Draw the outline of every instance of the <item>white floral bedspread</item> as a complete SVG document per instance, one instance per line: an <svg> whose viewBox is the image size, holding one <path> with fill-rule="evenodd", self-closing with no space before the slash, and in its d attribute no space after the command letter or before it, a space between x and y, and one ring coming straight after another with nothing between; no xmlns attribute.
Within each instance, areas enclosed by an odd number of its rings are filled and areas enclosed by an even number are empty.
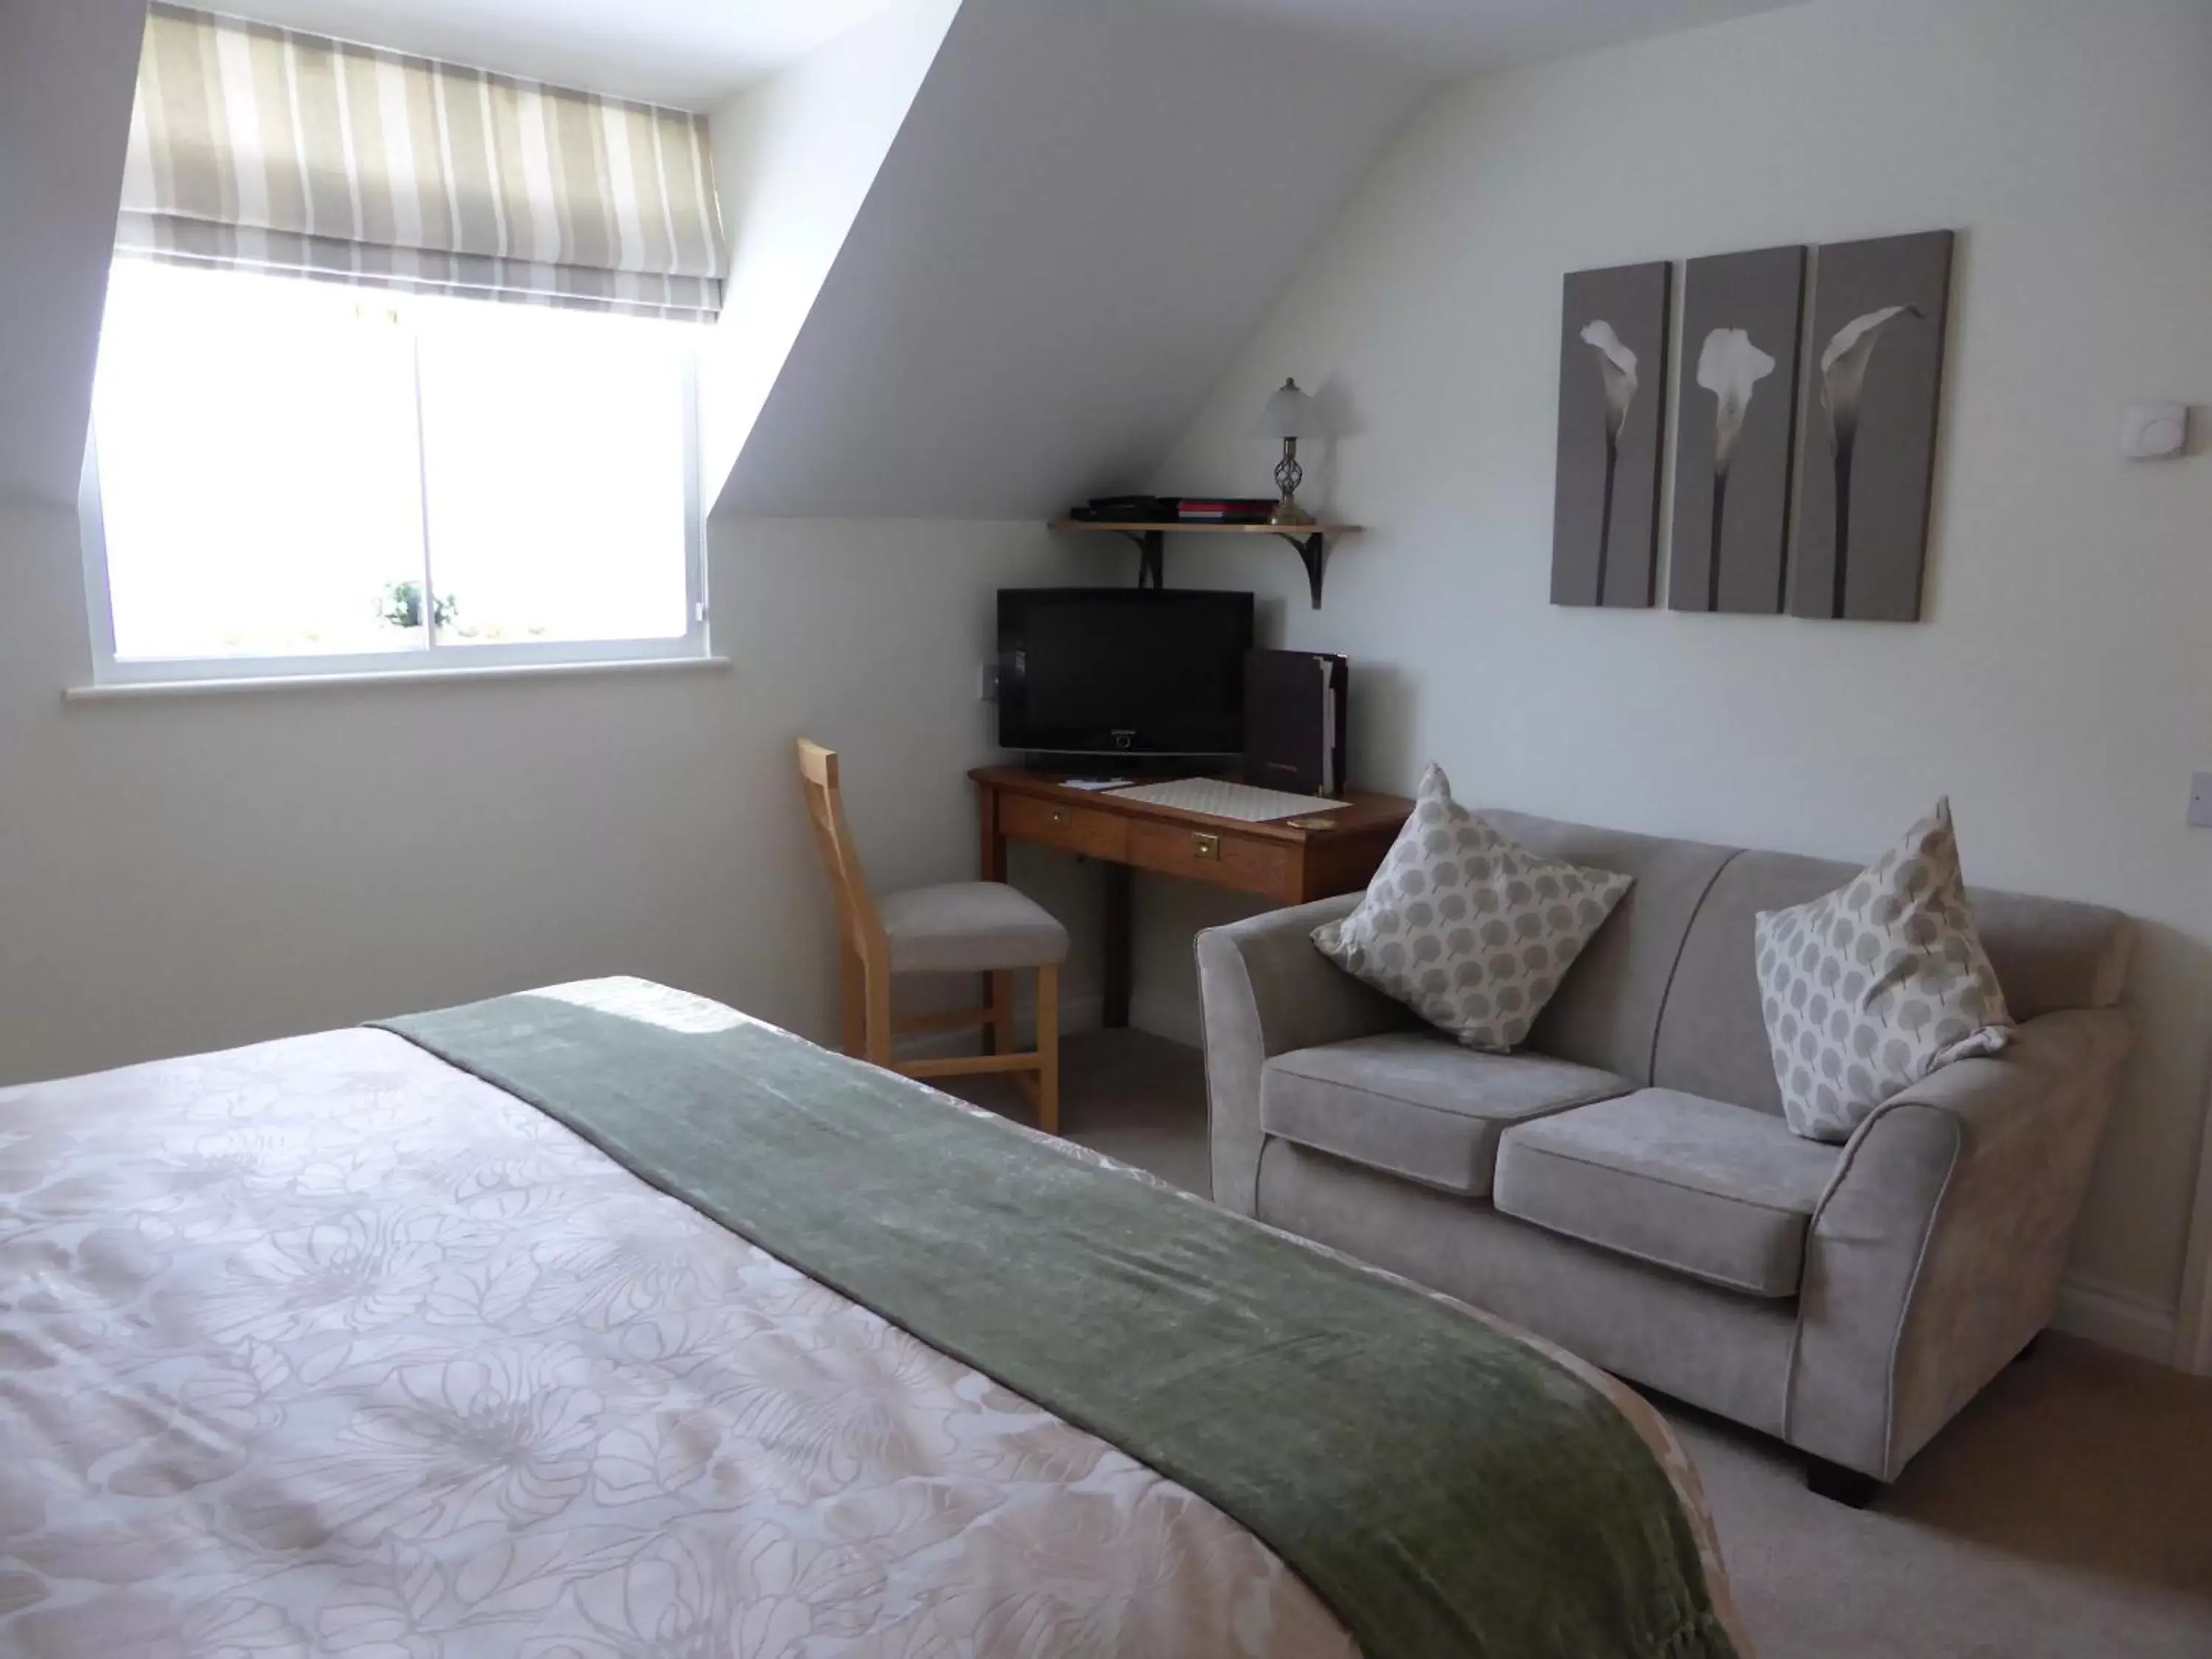
<svg viewBox="0 0 2212 1659"><path fill-rule="evenodd" d="M533 1109L383 1033L353 1030L0 1093L0 1655L247 1658L330 1652L373 1659L762 1659L1272 1656L1318 1659L1356 1651L1336 1620L1273 1553L1207 1503L844 1299L642 1182ZM1679 1475L1687 1468L1650 1410L1612 1385Z"/></svg>

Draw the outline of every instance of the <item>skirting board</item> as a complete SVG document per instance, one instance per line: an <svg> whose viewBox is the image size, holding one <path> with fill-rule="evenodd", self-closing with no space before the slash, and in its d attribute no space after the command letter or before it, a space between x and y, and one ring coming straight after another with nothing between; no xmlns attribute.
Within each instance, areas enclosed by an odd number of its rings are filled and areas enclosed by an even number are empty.
<svg viewBox="0 0 2212 1659"><path fill-rule="evenodd" d="M1138 997L1133 998L1130 1009L1130 1023L1134 1029L1189 1047L1197 1048L1203 1046L1202 1019L1200 1006L1194 1000L1174 997Z"/></svg>
<svg viewBox="0 0 2212 1659"><path fill-rule="evenodd" d="M2098 1344L2166 1365L2181 1364L2184 1358L2176 1352L2177 1320L2175 1310L2130 1293L2071 1278L2061 1283L2051 1328Z"/></svg>

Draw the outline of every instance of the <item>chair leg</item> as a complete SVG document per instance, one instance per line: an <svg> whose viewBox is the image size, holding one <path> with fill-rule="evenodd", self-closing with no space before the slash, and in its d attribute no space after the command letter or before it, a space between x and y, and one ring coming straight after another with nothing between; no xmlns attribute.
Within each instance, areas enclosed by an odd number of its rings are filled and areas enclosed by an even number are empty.
<svg viewBox="0 0 2212 1659"><path fill-rule="evenodd" d="M866 1009L865 1024L865 1057L874 1065L889 1068L892 1062L890 1001L890 981L888 969L872 963L864 963Z"/></svg>
<svg viewBox="0 0 2212 1659"><path fill-rule="evenodd" d="M841 945L842 1047L844 1054L855 1058L863 1057L866 1052L867 1024L866 970L860 955L848 942Z"/></svg>
<svg viewBox="0 0 2212 1659"><path fill-rule="evenodd" d="M996 971L988 975L990 988L990 1023L986 1030L992 1040L986 1044L986 1053L1012 1054L1017 1051L1015 1038L1015 975L1010 971Z"/></svg>
<svg viewBox="0 0 2212 1659"><path fill-rule="evenodd" d="M1037 969L1036 1051L1038 1060L1038 1126L1048 1134L1060 1134L1059 1012L1059 968L1049 963Z"/></svg>

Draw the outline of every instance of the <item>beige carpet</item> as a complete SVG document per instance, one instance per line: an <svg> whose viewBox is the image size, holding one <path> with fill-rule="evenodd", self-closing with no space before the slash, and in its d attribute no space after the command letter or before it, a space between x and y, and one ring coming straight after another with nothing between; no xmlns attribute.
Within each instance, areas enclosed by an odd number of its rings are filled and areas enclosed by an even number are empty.
<svg viewBox="0 0 2212 1659"><path fill-rule="evenodd" d="M1809 1494L1790 1455L1771 1443L1683 1407L1669 1411L1706 1480L1734 1584L1764 1659L2212 1659L2212 1384L2055 1335L2010 1370L1931 1445L1872 1510L1855 1512ZM1196 1052L1139 1033L1086 1033L1066 1045L1064 1127L1073 1139L1197 1191L1206 1191L1203 1082ZM1027 1111L999 1080L980 1080L964 1095L1019 1116Z"/></svg>

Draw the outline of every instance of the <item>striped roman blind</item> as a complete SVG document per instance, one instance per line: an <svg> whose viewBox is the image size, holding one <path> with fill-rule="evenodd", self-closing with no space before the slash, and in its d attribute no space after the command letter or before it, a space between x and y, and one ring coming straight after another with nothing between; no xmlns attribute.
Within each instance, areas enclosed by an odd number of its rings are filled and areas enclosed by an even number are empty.
<svg viewBox="0 0 2212 1659"><path fill-rule="evenodd" d="M178 262L286 271L356 283L704 319L720 313L723 243L705 118L695 114L576 92L155 3L148 18L124 189L118 251Z"/></svg>

